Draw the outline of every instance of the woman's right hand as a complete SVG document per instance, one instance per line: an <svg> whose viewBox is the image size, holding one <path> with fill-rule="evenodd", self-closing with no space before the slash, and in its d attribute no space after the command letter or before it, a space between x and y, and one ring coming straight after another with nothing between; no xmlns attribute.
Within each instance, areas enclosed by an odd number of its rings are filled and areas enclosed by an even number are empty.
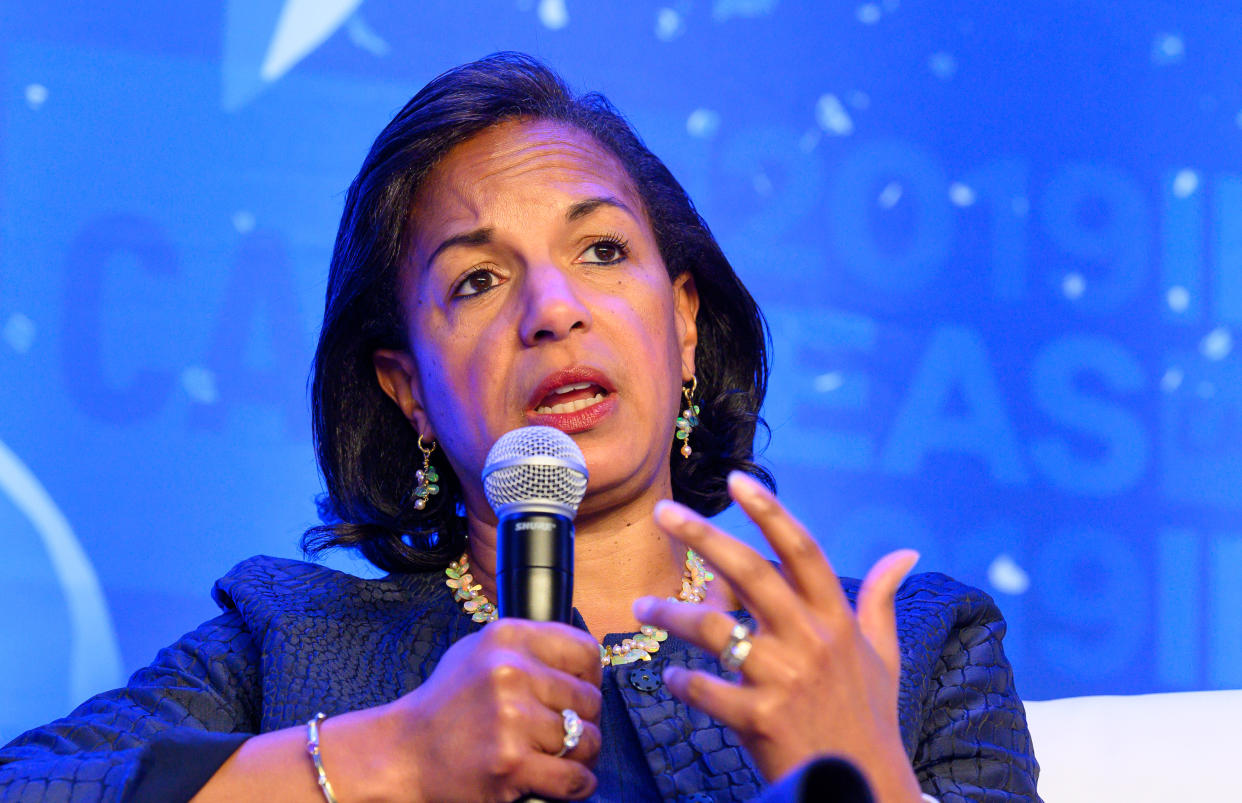
<svg viewBox="0 0 1242 803"><path fill-rule="evenodd" d="M594 791L597 781L588 767L598 754L601 740L598 724L601 708L599 647L589 634L563 624L502 619L457 642L446 652L433 672L418 688L391 703L328 717L320 727L320 750L325 771L338 800L359 803L367 801L511 801L530 794L565 800L581 799ZM323 801L307 751L307 727L300 725L253 736L232 754L194 797L194 803L290 800ZM564 743L563 709L573 708L583 720L584 732L578 745L563 757L555 756Z"/></svg>
<svg viewBox="0 0 1242 803"><path fill-rule="evenodd" d="M501 619L456 643L446 652L429 678L417 689L387 705L370 710L382 717L388 737L383 763L397 775L382 774L406 790L398 799L437 801L511 801L530 794L568 800L584 798L594 790L597 781L589 768L600 749L601 671L598 646L588 633L563 624ZM578 745L563 757L556 756L564 744L562 709L575 709L586 727ZM333 720L325 721L323 740L324 762L329 761Z"/></svg>

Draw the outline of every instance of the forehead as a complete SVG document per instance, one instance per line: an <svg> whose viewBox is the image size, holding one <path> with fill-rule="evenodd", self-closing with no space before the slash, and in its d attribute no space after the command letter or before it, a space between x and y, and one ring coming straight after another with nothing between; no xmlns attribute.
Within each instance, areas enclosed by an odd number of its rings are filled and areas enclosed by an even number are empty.
<svg viewBox="0 0 1242 803"><path fill-rule="evenodd" d="M591 197L617 197L638 210L645 209L622 163L593 137L575 126L548 120L514 121L496 124L453 148L429 173L417 195L411 212L414 239L429 229L490 224L485 218L519 202L523 207L564 205Z"/></svg>

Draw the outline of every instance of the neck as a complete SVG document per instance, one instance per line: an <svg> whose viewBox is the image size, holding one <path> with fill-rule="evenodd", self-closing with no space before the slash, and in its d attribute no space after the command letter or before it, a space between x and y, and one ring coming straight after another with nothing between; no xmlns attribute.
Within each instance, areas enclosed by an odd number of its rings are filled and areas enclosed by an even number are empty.
<svg viewBox="0 0 1242 803"><path fill-rule="evenodd" d="M639 597L649 595L661 597L675 596L680 589L685 566L686 549L656 527L653 516L654 504L668 494L653 493L625 505L580 514L575 521L574 603L593 636L601 642L607 633L632 633L641 626L631 613L631 604ZM471 513L469 517L471 573L490 599L497 600L495 585L496 547L495 524L476 517ZM722 582L718 580L709 585L708 602L728 609L735 606Z"/></svg>

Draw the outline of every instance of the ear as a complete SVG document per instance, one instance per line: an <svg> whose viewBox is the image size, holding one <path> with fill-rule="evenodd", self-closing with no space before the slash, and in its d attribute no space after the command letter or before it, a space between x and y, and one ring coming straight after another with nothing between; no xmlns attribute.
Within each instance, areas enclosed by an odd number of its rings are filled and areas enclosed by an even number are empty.
<svg viewBox="0 0 1242 803"><path fill-rule="evenodd" d="M428 440L436 438L421 401L421 389L414 359L408 352L388 349L378 349L373 354L373 362L379 384L383 390L397 405L419 434Z"/></svg>
<svg viewBox="0 0 1242 803"><path fill-rule="evenodd" d="M699 296L691 273L687 270L673 281L674 311L678 339L681 351L682 381L689 382L695 373L695 352L698 340L696 316L699 308Z"/></svg>

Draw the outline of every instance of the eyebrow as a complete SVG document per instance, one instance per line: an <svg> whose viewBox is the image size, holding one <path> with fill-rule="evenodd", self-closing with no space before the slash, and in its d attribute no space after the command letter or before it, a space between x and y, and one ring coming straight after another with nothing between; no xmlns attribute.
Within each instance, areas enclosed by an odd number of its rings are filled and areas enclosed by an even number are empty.
<svg viewBox="0 0 1242 803"><path fill-rule="evenodd" d="M566 222L573 222L592 213L601 206L609 206L617 208L625 212L637 221L638 217L624 202L613 196L601 196L580 201L570 206L566 214Z"/></svg>
<svg viewBox="0 0 1242 803"><path fill-rule="evenodd" d="M571 205L565 215L566 222L571 223L589 215L602 206L608 206L620 209L636 220L639 218L630 207L614 196L600 196L582 200ZM432 264L441 253L450 248L461 246L482 246L491 242L495 230L490 227L484 227L448 237L436 247L427 260L428 265Z"/></svg>
<svg viewBox="0 0 1242 803"><path fill-rule="evenodd" d="M458 246L478 246L485 245L491 242L493 231L492 227L484 227L449 237L439 244L427 260L427 264L431 265L442 252L450 248Z"/></svg>

